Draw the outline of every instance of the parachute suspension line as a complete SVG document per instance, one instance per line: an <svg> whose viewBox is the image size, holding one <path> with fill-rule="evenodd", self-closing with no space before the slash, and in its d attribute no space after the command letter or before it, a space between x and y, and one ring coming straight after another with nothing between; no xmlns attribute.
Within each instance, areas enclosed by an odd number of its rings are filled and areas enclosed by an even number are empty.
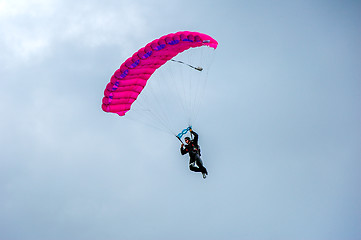
<svg viewBox="0 0 361 240"><path fill-rule="evenodd" d="M203 71L203 68L198 66L199 67L195 67L182 61L177 60L173 59L170 59L170 61L171 61L183 64L188 66L194 69L199 71Z"/></svg>
<svg viewBox="0 0 361 240"><path fill-rule="evenodd" d="M152 117L153 116L154 119L157 118L155 114L152 113L154 112L150 112L148 113L152 115L142 114L139 114L139 116L134 116L132 114L128 114L127 119L133 120L143 124L146 126L162 131L168 133L171 131L163 122L159 122L161 123L161 126L149 123L149 120L153 120ZM132 113L135 115L134 112L135 112L133 109Z"/></svg>
<svg viewBox="0 0 361 240"><path fill-rule="evenodd" d="M164 132L171 133L173 134L172 130L169 127L169 126L156 111L152 111L149 107L145 107L139 102L136 103L138 104L134 104L134 107L131 112L128 113L128 118L141 123L148 126ZM157 121L154 123L155 119Z"/></svg>
<svg viewBox="0 0 361 240"><path fill-rule="evenodd" d="M151 90L150 92L153 99L154 104L157 105L157 106L159 110L157 115L156 112L150 109L149 108L150 111L156 118L169 132L173 134L173 133L170 127L171 126L170 122L171 122L168 116L169 116L169 114L165 108L164 101L165 103L166 99L160 100L157 93L156 94L155 89L159 89L159 88L162 83L163 82L167 82L168 81L163 81L161 82L160 80L164 80L166 79L162 79L158 78L159 79L153 79L153 81L152 82L157 85L157 87L150 85L151 86Z"/></svg>
<svg viewBox="0 0 361 240"><path fill-rule="evenodd" d="M139 99L134 103L134 107L132 112L135 112L135 115L139 115L139 118L135 118L138 120L141 119L144 121L140 121L147 125L157 129L160 129L164 131L173 134L175 133L172 131L170 121L168 117L169 115L165 109L164 103L167 100L160 100L159 95L161 96L158 90L161 89L162 82L161 81L162 79L155 77L157 76L152 76L153 79L149 82L143 90L143 94L139 95Z"/></svg>
<svg viewBox="0 0 361 240"><path fill-rule="evenodd" d="M167 70L165 71L159 71L160 79L162 79L164 83L163 82L163 87L166 87L168 92L172 94L170 95L174 97L173 101L174 100L175 101L174 106L179 108L184 111L182 112L186 114L186 108L184 105L184 101L180 101L183 99L179 90L179 89L182 84L183 83L179 80L182 79L182 71L177 71L173 68L172 64L167 63L163 66L163 70ZM164 101L169 101L172 99L167 99Z"/></svg>
<svg viewBox="0 0 361 240"><path fill-rule="evenodd" d="M194 117L194 121L196 121L200 112L202 108L202 104L204 103L205 94L208 83L208 77L209 71L214 59L215 51L214 49L210 49L210 47L201 47L199 62L201 66L205 66L205 71L203 71L202 75L196 82L198 83L196 92L194 101L193 100L194 107L192 108L194 111L192 115Z"/></svg>
<svg viewBox="0 0 361 240"><path fill-rule="evenodd" d="M205 62L207 61L205 60L209 60L209 56L204 57L205 53L205 49L203 48L201 52L201 54L200 61L201 61L203 65L207 66L206 71L205 71L201 81L202 81L198 92L199 92L197 102L195 103L198 108L195 113L195 118L197 118L202 107L202 102L204 101L205 91L207 87L208 75L210 67L209 61ZM205 47L207 48L209 47ZM206 49L208 50L210 49Z"/></svg>
<svg viewBox="0 0 361 240"><path fill-rule="evenodd" d="M189 89L188 85L189 81L189 76L185 73L187 73L186 69L182 69L181 67L176 67L172 64L170 63L165 65L169 68L169 72L172 74L171 79L173 82L172 87L176 89L174 89L178 100L178 103L183 111L183 116L189 116L190 114L190 110L188 102L189 102L189 98L187 89ZM180 63L181 61L172 60L172 62ZM188 119L188 122L190 122L190 119ZM189 64L184 64L187 65Z"/></svg>
<svg viewBox="0 0 361 240"><path fill-rule="evenodd" d="M197 99L199 92L199 86L201 86L201 82L204 72L198 71L200 72L195 72L193 73L189 71L189 80L190 78L188 91L189 93L188 97L189 99L189 105L190 115L189 113L190 118L188 124L189 125L193 124L195 119L196 102L195 100ZM201 65L200 58L201 55L198 54L202 52L202 46L195 51L191 51L189 55L187 55L188 59L188 62L193 62Z"/></svg>
<svg viewBox="0 0 361 240"><path fill-rule="evenodd" d="M176 91L177 91L180 104L181 104L184 116L187 116L187 107L186 103L187 99L186 100L187 94L186 96L185 86L186 82L182 82L178 80L178 81L175 79L176 80L175 83L177 87ZM185 79L184 72L179 70L179 79Z"/></svg>
<svg viewBox="0 0 361 240"><path fill-rule="evenodd" d="M165 66L169 67L174 77L172 87L177 89L176 94L180 99L179 103L182 107L184 114L188 119L187 123L190 125L194 124L194 122L198 117L201 108L200 104L204 98L205 89L207 81L207 77L209 68L208 62L209 58L208 54L204 54L210 52L208 47L200 47L196 49L189 49L186 54L180 53L176 58L178 59L171 59ZM172 63L183 65L190 68L175 67L175 64L170 64ZM175 75L173 72L175 68L177 70ZM203 66L201 67L194 67L196 66ZM174 68L173 70L172 65Z"/></svg>
<svg viewBox="0 0 361 240"><path fill-rule="evenodd" d="M170 114L174 111L178 112L185 108L182 104L182 97L177 98L177 93L179 96L179 91L176 91L175 86L179 86L184 83L179 79L178 72L173 69L169 63L165 63L163 67L155 72L147 84L139 98L134 104L133 112L137 115L143 115L137 120L142 119L147 125L157 129L161 129L166 132L176 135L174 130L178 131L177 127L172 127L179 120L173 119L180 114ZM188 116L184 114L181 116ZM178 70L179 66L175 69ZM172 108L168 107L172 105ZM133 113L129 113L130 116Z"/></svg>
<svg viewBox="0 0 361 240"><path fill-rule="evenodd" d="M204 72L201 73L201 74L194 79L195 80L191 82L192 86L191 85L192 94L190 97L194 98L193 99L191 102L192 106L191 107L192 112L191 117L192 115L192 120L195 121L196 114L197 110L197 106L199 106L197 103L197 98L198 100L200 96L199 95L200 93L199 88L201 88L203 77ZM198 59L195 59L199 62L201 58L199 59L199 57L202 57L202 55L200 55L194 56L198 58ZM203 48L199 48L201 54L202 52Z"/></svg>
<svg viewBox="0 0 361 240"><path fill-rule="evenodd" d="M156 113L156 111L153 111L140 105L139 105L137 111L133 110L133 114L136 111L139 116L133 118L133 116L129 114L129 118L132 118L137 121L142 122L143 124L154 128L168 133L174 134L174 133L170 128L166 121L161 117L161 115ZM156 123L154 123L154 120L156 120ZM151 123L153 120L153 124Z"/></svg>
<svg viewBox="0 0 361 240"><path fill-rule="evenodd" d="M209 67L209 54L208 47L202 47L194 49L190 49L183 53L177 55L177 60L172 59L165 63L161 68L157 69L148 81L147 84L132 106L132 110L127 113L128 116L144 124L177 137L182 143L182 139L176 135L181 130L184 125L193 126L202 108L200 104L203 102ZM202 70L197 70L195 66L202 66Z"/></svg>
<svg viewBox="0 0 361 240"><path fill-rule="evenodd" d="M192 125L192 92L189 90L193 90L192 89L191 85L194 80L192 75L201 71L201 67L195 68L194 67L188 68L179 67L174 64L169 63L170 72L172 75L172 79L173 83L170 83L169 87L175 90L175 94L177 97L179 106L183 109L183 118L189 118L187 119L182 119L188 123L188 127ZM185 63L183 64L187 66L191 65L183 62L189 62L195 57L188 57L193 51L189 51L187 55L189 60L185 61L180 61L174 60L171 62L181 63ZM177 138L181 138L178 133ZM194 72L194 69L199 70ZM184 125L184 121L182 122Z"/></svg>
<svg viewBox="0 0 361 240"><path fill-rule="evenodd" d="M206 70L201 73L194 75L194 79L190 82L191 85L189 91L190 89L190 96L188 96L192 99L190 102L191 106L190 107L192 114L191 112L192 121L196 121L200 108L200 99L202 99L202 89L204 92L204 84L205 76L208 70L207 66L203 64L205 63L202 61L203 57L204 48L200 46L199 53L201 54L194 55L194 53L193 56L189 55L192 59L202 66L205 66L207 67L204 69Z"/></svg>

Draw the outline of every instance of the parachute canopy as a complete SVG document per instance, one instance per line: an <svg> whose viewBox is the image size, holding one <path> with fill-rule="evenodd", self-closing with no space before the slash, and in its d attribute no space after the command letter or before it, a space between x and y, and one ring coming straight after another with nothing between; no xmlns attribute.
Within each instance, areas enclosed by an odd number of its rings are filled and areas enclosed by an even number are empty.
<svg viewBox="0 0 361 240"><path fill-rule="evenodd" d="M206 34L195 32L184 31L166 35L149 43L144 47L140 49L124 62L114 73L106 87L102 103L102 111L116 113L120 116L124 116L127 111L129 111L132 105L144 88L148 80L157 69L170 60L178 54L190 48L194 48L203 46L207 46L216 49L218 44L216 40Z"/></svg>

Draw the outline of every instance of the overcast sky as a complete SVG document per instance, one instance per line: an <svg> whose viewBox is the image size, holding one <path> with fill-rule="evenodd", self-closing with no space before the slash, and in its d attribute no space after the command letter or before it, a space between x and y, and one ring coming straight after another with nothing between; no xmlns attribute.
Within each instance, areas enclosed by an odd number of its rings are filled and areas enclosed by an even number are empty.
<svg viewBox="0 0 361 240"><path fill-rule="evenodd" d="M168 239L287 240L291 239L326 240L361 240L361 26L361 2L348 0L313 1L309 0L204 1L94 0L0 0L0 240L113 240ZM194 129L199 133L203 160L210 174L206 180L188 169L188 156L180 156L178 139L153 128L101 111L101 102L104 89L111 76L122 62L147 43L166 34L184 30L204 32L215 38L219 44L209 76L203 108Z"/></svg>

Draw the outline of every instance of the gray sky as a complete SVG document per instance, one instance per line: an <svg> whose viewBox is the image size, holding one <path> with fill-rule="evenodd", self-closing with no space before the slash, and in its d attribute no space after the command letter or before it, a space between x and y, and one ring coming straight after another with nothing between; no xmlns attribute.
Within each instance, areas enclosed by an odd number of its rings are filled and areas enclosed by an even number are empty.
<svg viewBox="0 0 361 240"><path fill-rule="evenodd" d="M0 136L0 240L121 239L250 239L265 240L300 239L355 240L361 238L361 110L361 27L361 1L240 1L222 1L211 3L207 1L120 1L2 0L0 4L0 109L1 113ZM199 31L213 36L219 43L208 81L205 103L195 129L199 133L203 160L210 176L204 181L201 175L188 171L188 157L179 155L179 144L174 137L141 124L123 119L114 114L104 113L100 107L104 89L114 71L133 53L148 42L165 34L182 30Z"/></svg>

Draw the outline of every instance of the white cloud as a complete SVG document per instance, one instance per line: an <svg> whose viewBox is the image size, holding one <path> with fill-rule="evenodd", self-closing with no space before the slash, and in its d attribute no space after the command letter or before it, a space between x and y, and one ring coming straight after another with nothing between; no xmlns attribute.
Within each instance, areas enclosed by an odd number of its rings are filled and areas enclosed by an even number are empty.
<svg viewBox="0 0 361 240"><path fill-rule="evenodd" d="M23 15L33 15L35 16L39 14L51 14L52 9L54 9L53 7L57 0L3 0L1 1L0 2L0 16L1 18L8 17L15 17Z"/></svg>
<svg viewBox="0 0 361 240"><path fill-rule="evenodd" d="M0 2L0 46L2 45L4 49L1 59L8 64L19 59L24 62L34 61L34 59L41 59L51 53L52 49L58 48L59 43L69 42L91 48L106 44L107 45L115 44L124 46L124 38L138 37L142 34L146 24L143 8L139 3L123 2L117 4L116 7L101 7L95 2L80 3L52 1L35 0L29 1L16 0L14 1L4 1Z"/></svg>
<svg viewBox="0 0 361 240"><path fill-rule="evenodd" d="M66 39L81 39L81 41L91 47L95 47L104 44L119 44L120 40L126 36L128 37L132 35L139 35L146 24L145 20L141 17L142 7L135 3L129 4L121 4L115 9L106 8L101 10L99 10L97 5L91 5L79 7L65 18L65 22L63 32L63 37Z"/></svg>
<svg viewBox="0 0 361 240"><path fill-rule="evenodd" d="M7 64L16 59L21 59L24 61L28 61L33 57L38 57L43 55L47 52L50 45L50 35L46 28L46 20L52 15L55 10L56 1L50 1L36 0L28 1L16 0L14 1L4 1L0 2L0 44L5 47L2 56Z"/></svg>

